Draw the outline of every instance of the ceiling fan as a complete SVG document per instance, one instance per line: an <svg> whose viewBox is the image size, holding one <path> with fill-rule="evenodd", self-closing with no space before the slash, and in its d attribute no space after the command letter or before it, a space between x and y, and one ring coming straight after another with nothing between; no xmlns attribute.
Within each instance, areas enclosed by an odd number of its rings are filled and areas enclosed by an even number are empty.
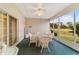
<svg viewBox="0 0 79 59"><path fill-rule="evenodd" d="M44 8L43 4L39 4L35 7L33 7L33 9L35 12L35 14L39 15L37 16L42 16L45 11L45 6Z"/></svg>

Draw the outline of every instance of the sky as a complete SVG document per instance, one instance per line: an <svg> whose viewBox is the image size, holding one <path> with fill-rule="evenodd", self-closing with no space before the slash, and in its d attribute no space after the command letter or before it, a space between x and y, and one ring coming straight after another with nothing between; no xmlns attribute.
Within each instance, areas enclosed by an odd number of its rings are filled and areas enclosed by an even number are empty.
<svg viewBox="0 0 79 59"><path fill-rule="evenodd" d="M76 22L79 22L79 8L75 9L75 10L64 15L60 17L60 22L63 22L65 25L68 21L69 22L75 23L73 22L74 20L74 13L75 11L76 18ZM54 22L54 23L58 22L58 18L53 21L50 21L51 23Z"/></svg>
<svg viewBox="0 0 79 59"><path fill-rule="evenodd" d="M79 22L79 9L78 7L75 11L76 15L76 22Z"/></svg>

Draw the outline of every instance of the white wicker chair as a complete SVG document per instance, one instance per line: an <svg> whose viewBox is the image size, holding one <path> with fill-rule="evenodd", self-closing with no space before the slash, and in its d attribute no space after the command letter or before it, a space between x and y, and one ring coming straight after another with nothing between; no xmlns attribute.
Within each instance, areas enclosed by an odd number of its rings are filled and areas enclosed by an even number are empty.
<svg viewBox="0 0 79 59"><path fill-rule="evenodd" d="M35 43L37 46L37 36L35 34L31 34L30 32L30 40L29 47L31 43Z"/></svg>

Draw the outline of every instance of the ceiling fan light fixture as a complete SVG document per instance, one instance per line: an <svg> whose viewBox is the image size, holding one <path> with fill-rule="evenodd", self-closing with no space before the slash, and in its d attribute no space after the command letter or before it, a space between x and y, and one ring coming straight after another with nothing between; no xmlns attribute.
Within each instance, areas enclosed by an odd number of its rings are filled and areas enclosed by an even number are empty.
<svg viewBox="0 0 79 59"><path fill-rule="evenodd" d="M37 16L42 16L45 11L45 9L42 4L38 4L38 7L34 8L33 8L35 12L35 14L39 15Z"/></svg>
<svg viewBox="0 0 79 59"><path fill-rule="evenodd" d="M43 13L39 13L36 15L41 16L42 16Z"/></svg>
<svg viewBox="0 0 79 59"><path fill-rule="evenodd" d="M44 12L42 11L36 11L35 14L39 15L37 16L42 16Z"/></svg>

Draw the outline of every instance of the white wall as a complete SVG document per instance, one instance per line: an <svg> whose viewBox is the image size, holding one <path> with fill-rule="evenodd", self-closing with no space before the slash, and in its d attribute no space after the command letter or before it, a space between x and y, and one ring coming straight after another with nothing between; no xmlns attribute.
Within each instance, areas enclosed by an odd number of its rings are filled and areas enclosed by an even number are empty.
<svg viewBox="0 0 79 59"><path fill-rule="evenodd" d="M9 14L15 17L16 19L17 17L17 35L18 41L22 40L24 37L24 17L21 12L17 9L16 5L11 3L3 3L1 4L0 2L0 8L4 10Z"/></svg>
<svg viewBox="0 0 79 59"><path fill-rule="evenodd" d="M44 33L50 30L49 25L49 24L48 20L42 19L38 19L30 18L32 19L27 18L25 23L26 27L26 30L28 28L28 32L35 33L37 32ZM29 28L27 27L31 26L31 28Z"/></svg>
<svg viewBox="0 0 79 59"><path fill-rule="evenodd" d="M47 32L49 29L49 23L47 21L46 23L38 24L31 27L33 28L30 28L29 32L34 33L38 32L43 33Z"/></svg>

